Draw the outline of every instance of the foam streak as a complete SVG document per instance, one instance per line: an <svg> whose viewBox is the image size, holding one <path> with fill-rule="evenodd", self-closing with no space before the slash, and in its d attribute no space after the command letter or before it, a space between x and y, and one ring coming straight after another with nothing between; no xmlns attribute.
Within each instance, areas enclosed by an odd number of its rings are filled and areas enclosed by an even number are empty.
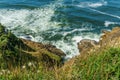
<svg viewBox="0 0 120 80"><path fill-rule="evenodd" d="M102 14L109 16L120 19L120 16L115 15L104 12L100 11L95 9L89 8L91 10L99 13Z"/></svg>

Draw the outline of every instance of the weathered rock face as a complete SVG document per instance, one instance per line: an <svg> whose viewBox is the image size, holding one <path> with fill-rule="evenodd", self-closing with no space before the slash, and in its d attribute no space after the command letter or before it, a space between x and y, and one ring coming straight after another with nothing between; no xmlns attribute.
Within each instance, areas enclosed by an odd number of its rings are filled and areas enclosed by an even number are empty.
<svg viewBox="0 0 120 80"><path fill-rule="evenodd" d="M42 60L44 62L48 62L46 63L52 65L57 63L61 63L63 57L66 56L64 52L52 45L48 44L44 44L36 42L31 41L29 40L21 39L24 43L25 44L31 48L35 50L36 51L31 52L27 52L30 54L35 57L40 61Z"/></svg>
<svg viewBox="0 0 120 80"><path fill-rule="evenodd" d="M120 44L120 28L118 27L115 28L111 30L113 31L107 31L103 30L103 32L102 30L103 34L100 38L100 40L101 41L97 42L93 40L85 39L81 40L78 44L78 48L80 53L83 54L88 52L92 49L99 48L99 49L103 47L110 47L119 46Z"/></svg>
<svg viewBox="0 0 120 80"><path fill-rule="evenodd" d="M62 56L66 56L64 52L57 48L53 45L47 44L43 44L38 42L34 42L29 40L21 39L24 43L25 44L31 48L37 51L39 51L44 49L45 50L55 55L62 57ZM41 52L42 52L43 51L41 51ZM33 55L34 55L34 54L33 53Z"/></svg>
<svg viewBox="0 0 120 80"><path fill-rule="evenodd" d="M66 54L62 51L60 49L56 48L57 47L49 44L45 44L44 47L46 49L50 52L55 54L59 56L66 56Z"/></svg>
<svg viewBox="0 0 120 80"><path fill-rule="evenodd" d="M116 28L113 28L111 32L109 31L104 31L103 34L100 39L99 44L101 47L104 46L112 46L110 47L115 46L119 44L120 44L120 28L118 27L114 27Z"/></svg>
<svg viewBox="0 0 120 80"><path fill-rule="evenodd" d="M18 38L13 34L9 31L4 28L5 27L0 24L0 64L2 60L1 59L7 60L5 62L9 63L8 65L14 64L17 65L19 64L20 65L24 64L30 61L38 61L36 62L40 61L44 63L44 62L50 65L51 66L52 66L57 63L59 64L60 62L61 64L62 58L63 57L65 56L64 52L59 49L58 49L54 46L49 44L45 44L34 42L29 40L21 39Z"/></svg>
<svg viewBox="0 0 120 80"><path fill-rule="evenodd" d="M94 40L86 39L81 40L78 44L78 48L80 52L84 52L89 49L97 45L98 43Z"/></svg>

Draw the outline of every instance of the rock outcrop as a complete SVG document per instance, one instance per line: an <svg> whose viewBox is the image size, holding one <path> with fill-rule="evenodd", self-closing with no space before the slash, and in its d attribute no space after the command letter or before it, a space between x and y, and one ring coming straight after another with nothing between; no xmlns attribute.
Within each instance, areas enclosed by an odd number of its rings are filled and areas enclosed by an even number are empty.
<svg viewBox="0 0 120 80"><path fill-rule="evenodd" d="M81 40L78 44L78 46L79 52L84 52L89 49L97 45L98 43L94 40L86 39Z"/></svg>
<svg viewBox="0 0 120 80"><path fill-rule="evenodd" d="M36 42L35 42L28 40L17 38L16 36L6 29L5 28L5 27L0 24L0 63L2 63L4 59L4 62L6 62L8 68L9 67L12 65L13 66L19 65L17 64L22 65L28 62L33 61L42 62L43 64L45 63L46 65L46 62L49 66L53 66L54 64L58 64L62 63L62 59L65 55L64 52L59 49L58 50L55 46L48 44L44 44Z"/></svg>
<svg viewBox="0 0 120 80"><path fill-rule="evenodd" d="M29 40L21 39L23 42L25 44L31 48L35 50L36 51L25 52L29 54L30 54L35 57L37 58L37 60L41 61L42 59L42 61L47 63L48 64L53 65L57 63L61 63L64 56L66 56L64 52L52 45L48 44L44 44L36 42L31 41Z"/></svg>
<svg viewBox="0 0 120 80"><path fill-rule="evenodd" d="M101 41L97 42L93 40L85 39L81 40L78 44L78 48L81 55L82 54L89 52L89 51L98 49L99 50L104 47L104 48L107 47L115 47L116 45L116 47L120 45L120 28L118 27L116 27L111 30L113 31L109 31L103 30L103 32L102 30L103 34L100 38L100 40Z"/></svg>
<svg viewBox="0 0 120 80"><path fill-rule="evenodd" d="M114 46L112 47L119 45L120 43L120 28L118 27L116 27L111 30L113 31L104 31L102 36L100 38L99 44L101 47L104 46L112 46L110 47Z"/></svg>

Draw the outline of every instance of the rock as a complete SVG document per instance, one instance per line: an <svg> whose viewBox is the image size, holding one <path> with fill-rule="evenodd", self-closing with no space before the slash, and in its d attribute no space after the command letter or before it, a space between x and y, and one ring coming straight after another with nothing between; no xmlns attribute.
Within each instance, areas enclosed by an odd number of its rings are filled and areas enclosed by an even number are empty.
<svg viewBox="0 0 120 80"><path fill-rule="evenodd" d="M44 64L46 63L50 66L54 66L54 65L62 63L62 59L65 55L64 52L52 45L48 44L44 44L36 42L30 41L31 40L20 39L18 38L13 34L9 31L5 29L5 27L0 24L0 59L4 58L3 59L8 63L4 63L9 67L9 65L13 65L17 66L18 64L21 65L31 61L40 62ZM1 59L0 61L1 63Z"/></svg>
<svg viewBox="0 0 120 80"><path fill-rule="evenodd" d="M102 30L103 34L100 38L100 40L101 41L97 42L93 40L85 39L81 40L78 44L78 47L80 54L87 53L90 51L97 50L99 50L103 48L112 47L119 46L120 44L120 28L118 27L116 27L111 30L113 31L109 31L103 30L103 32Z"/></svg>
<svg viewBox="0 0 120 80"><path fill-rule="evenodd" d="M43 46L45 47L45 48L52 53L53 53L59 56L66 56L66 54L62 51L54 46L49 44L47 44Z"/></svg>
<svg viewBox="0 0 120 80"><path fill-rule="evenodd" d="M98 44L95 40L85 39L81 40L78 44L78 48L80 52L86 51L88 49L92 47L93 47Z"/></svg>
<svg viewBox="0 0 120 80"><path fill-rule="evenodd" d="M120 28L118 27L116 27L111 30L113 31L103 31L105 32L102 34L105 34L100 37L99 45L102 46L114 46L115 43L120 43L119 41L120 39Z"/></svg>
<svg viewBox="0 0 120 80"><path fill-rule="evenodd" d="M44 44L36 42L31 41L29 40L21 39L24 43L25 44L36 51L32 52L28 52L31 54L33 54L31 55L37 58L41 61L42 59L42 61L47 63L48 65L48 63L53 66L53 65L57 63L61 63L62 60L65 55L65 53L59 49L52 45L48 44Z"/></svg>
<svg viewBox="0 0 120 80"><path fill-rule="evenodd" d="M103 35L104 34L106 34L110 33L110 31L104 30L102 30Z"/></svg>
<svg viewBox="0 0 120 80"><path fill-rule="evenodd" d="M29 40L23 39L21 39L24 43L30 47L36 49L34 50L38 51L42 49L45 49L46 51L51 52L51 53L61 57L66 55L63 51L57 48L53 45L47 44L43 44L39 42L34 42Z"/></svg>

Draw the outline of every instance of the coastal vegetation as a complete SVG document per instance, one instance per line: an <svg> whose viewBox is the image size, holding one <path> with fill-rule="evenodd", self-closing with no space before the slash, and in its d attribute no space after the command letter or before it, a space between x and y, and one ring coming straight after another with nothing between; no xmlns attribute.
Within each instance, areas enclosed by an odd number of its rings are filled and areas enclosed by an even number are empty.
<svg viewBox="0 0 120 80"><path fill-rule="evenodd" d="M80 55L77 56L65 62L63 62L63 57L65 57L65 54L61 50L56 48L55 46L49 44L45 44L29 41L31 40L27 40L18 38L3 26L0 23L0 80L119 80L120 78L120 34L120 28L115 28L110 32L104 32L104 35L101 36L101 40L95 44L88 43L82 45L86 47L83 47L84 50L82 51L81 49ZM87 44L87 48L86 46Z"/></svg>

